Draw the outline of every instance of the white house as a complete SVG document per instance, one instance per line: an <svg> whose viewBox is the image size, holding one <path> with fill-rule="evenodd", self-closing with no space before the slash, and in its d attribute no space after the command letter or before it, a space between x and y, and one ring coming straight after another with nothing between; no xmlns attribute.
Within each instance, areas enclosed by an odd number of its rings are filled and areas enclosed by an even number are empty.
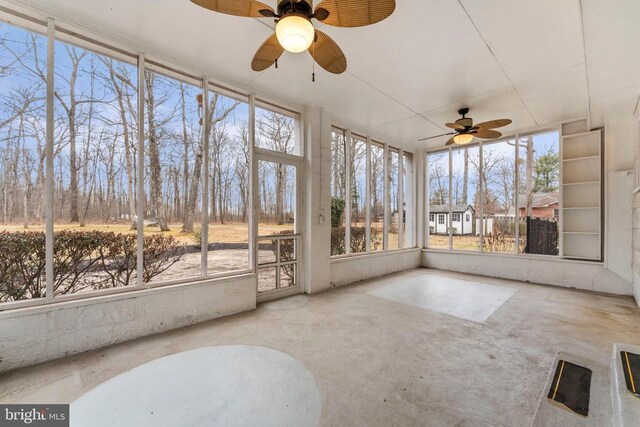
<svg viewBox="0 0 640 427"><path fill-rule="evenodd" d="M451 210L452 216L452 220L451 224L454 235L469 235L473 234L473 228L474 210L472 206L463 204L459 205L453 205ZM430 233L437 234L448 234L447 228L449 223L449 205L431 205L429 208L429 219Z"/></svg>

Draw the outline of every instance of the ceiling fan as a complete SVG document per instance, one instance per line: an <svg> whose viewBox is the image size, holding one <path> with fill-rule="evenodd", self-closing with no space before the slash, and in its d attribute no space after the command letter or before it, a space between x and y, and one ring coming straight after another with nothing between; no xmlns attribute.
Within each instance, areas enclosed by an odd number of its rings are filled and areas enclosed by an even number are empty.
<svg viewBox="0 0 640 427"><path fill-rule="evenodd" d="M501 137L503 133L493 130L494 129L506 126L513 122L509 119L498 119L485 122L474 125L472 118L466 116L469 112L469 108L463 108L457 111L463 117L452 123L446 123L445 126L454 130L454 132L444 134L421 139L418 141L423 141L441 137L447 135L455 135L447 141L446 146L454 144L463 145L471 143L474 137L485 139L495 139Z"/></svg>
<svg viewBox="0 0 640 427"><path fill-rule="evenodd" d="M277 60L285 50L292 53L309 52L315 61L324 69L335 74L343 73L347 67L347 60L341 49L328 35L314 28L311 20L316 19L325 24L337 27L356 27L374 24L390 16L395 11L395 0L323 0L313 9L312 0L278 0L277 11L267 5L255 0L190 0L194 3L207 9L231 15L256 18L275 18L276 25L275 34L266 39L254 55L251 66L254 71L262 71L275 64L277 69Z"/></svg>

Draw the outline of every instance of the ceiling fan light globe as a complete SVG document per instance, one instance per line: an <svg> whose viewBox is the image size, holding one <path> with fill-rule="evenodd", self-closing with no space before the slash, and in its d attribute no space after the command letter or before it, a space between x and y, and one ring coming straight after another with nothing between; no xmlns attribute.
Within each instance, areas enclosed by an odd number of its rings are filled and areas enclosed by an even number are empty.
<svg viewBox="0 0 640 427"><path fill-rule="evenodd" d="M474 137L473 135L469 134L457 134L459 135L455 135L453 139L455 144L459 145L463 145L471 143Z"/></svg>
<svg viewBox="0 0 640 427"><path fill-rule="evenodd" d="M315 31L313 26L309 19L300 15L290 15L284 17L279 20L276 26L276 34L279 44L287 51L293 53L300 53L306 51L311 45L314 39Z"/></svg>

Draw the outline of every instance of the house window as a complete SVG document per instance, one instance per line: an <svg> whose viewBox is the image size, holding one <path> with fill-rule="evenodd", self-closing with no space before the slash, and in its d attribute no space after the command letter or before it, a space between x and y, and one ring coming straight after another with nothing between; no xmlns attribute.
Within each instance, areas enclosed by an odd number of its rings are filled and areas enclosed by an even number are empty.
<svg viewBox="0 0 640 427"><path fill-rule="evenodd" d="M429 220L430 222L434 222L435 218L435 214L431 213L430 215L429 213Z"/></svg>
<svg viewBox="0 0 640 427"><path fill-rule="evenodd" d="M465 214L465 220L466 222L470 222L470 214L466 213L468 214Z"/></svg>
<svg viewBox="0 0 640 427"><path fill-rule="evenodd" d="M460 213L453 213L452 220L452 221L457 222L461 221L460 220Z"/></svg>
<svg viewBox="0 0 640 427"><path fill-rule="evenodd" d="M445 216L444 214L440 214L438 217L438 224L445 224Z"/></svg>

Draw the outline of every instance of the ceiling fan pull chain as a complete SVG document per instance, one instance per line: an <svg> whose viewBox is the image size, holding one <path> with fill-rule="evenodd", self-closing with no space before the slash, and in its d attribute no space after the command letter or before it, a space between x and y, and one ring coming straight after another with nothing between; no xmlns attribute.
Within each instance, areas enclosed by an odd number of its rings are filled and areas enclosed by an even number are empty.
<svg viewBox="0 0 640 427"><path fill-rule="evenodd" d="M278 60L276 57L275 62L275 67L277 70L278 66Z"/></svg>
<svg viewBox="0 0 640 427"><path fill-rule="evenodd" d="M313 54L312 57L312 82L315 82L315 49L316 41L314 41L312 45Z"/></svg>

